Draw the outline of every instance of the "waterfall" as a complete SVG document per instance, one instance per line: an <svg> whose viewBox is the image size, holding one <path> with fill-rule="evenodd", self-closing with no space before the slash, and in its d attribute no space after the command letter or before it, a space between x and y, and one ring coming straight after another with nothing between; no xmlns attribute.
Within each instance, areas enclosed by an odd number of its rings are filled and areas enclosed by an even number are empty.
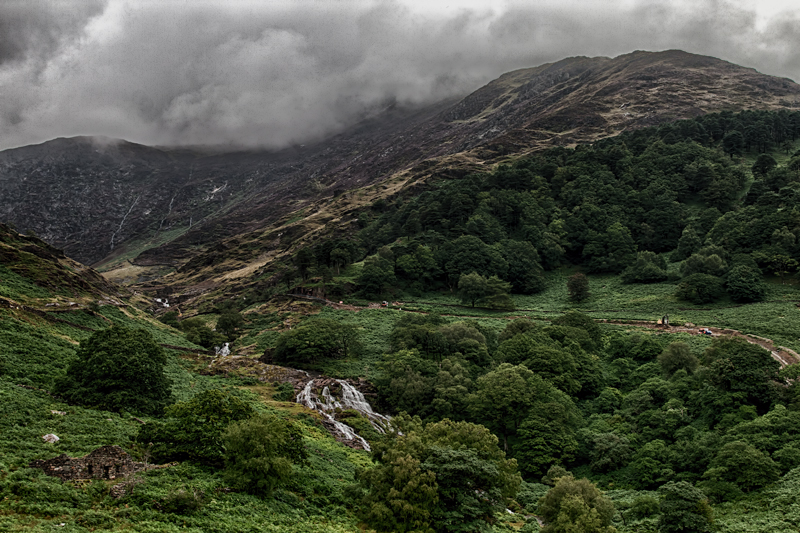
<svg viewBox="0 0 800 533"><path fill-rule="evenodd" d="M390 423L390 417L374 412L362 393L357 389L345 381L336 380L342 388L342 397L341 401L345 408L358 411L362 416L366 417L377 431L381 433L385 433L385 427Z"/></svg>
<svg viewBox="0 0 800 533"><path fill-rule="evenodd" d="M329 386L324 386L321 393L321 398L312 391L314 380L312 379L307 383L302 391L296 396L296 402L320 413L334 426L337 432L347 440L356 440L365 450L370 451L370 447L366 440L356 433L354 429L347 425L334 419L330 413L338 409L351 409L355 410L368 419L375 429L381 433L385 433L385 426L390 422L390 417L374 412L362 393L345 381L334 380L342 389L342 398L336 398L330 391Z"/></svg>

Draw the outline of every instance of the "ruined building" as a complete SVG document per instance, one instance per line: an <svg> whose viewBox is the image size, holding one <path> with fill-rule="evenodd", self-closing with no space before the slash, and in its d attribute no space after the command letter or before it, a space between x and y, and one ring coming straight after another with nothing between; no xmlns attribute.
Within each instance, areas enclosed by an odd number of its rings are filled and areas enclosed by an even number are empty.
<svg viewBox="0 0 800 533"><path fill-rule="evenodd" d="M117 445L100 447L84 457L74 458L64 454L48 460L35 460L29 466L33 468L40 468L47 474L64 480L113 479L131 474L149 468L147 464L132 461L130 455Z"/></svg>

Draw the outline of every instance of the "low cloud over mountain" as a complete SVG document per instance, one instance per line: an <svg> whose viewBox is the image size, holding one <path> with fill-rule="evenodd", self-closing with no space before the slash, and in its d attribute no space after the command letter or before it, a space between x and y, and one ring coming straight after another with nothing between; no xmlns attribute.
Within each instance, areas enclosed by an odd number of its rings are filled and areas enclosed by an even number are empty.
<svg viewBox="0 0 800 533"><path fill-rule="evenodd" d="M136 2L132 1L31 3L13 0L0 5L0 148L6 148L69 135L107 135L149 144L220 144L274 148L308 142L331 134L389 105L415 106L466 94L503 72L575 55L615 55L633 50L677 48L718 57L775 75L800 78L800 58L791 52L800 44L798 12L782 12L761 2L758 12L741 2L718 0L660 3L645 1L624 2L574 1L490 4L453 2L451 8L428 8L409 2Z"/></svg>

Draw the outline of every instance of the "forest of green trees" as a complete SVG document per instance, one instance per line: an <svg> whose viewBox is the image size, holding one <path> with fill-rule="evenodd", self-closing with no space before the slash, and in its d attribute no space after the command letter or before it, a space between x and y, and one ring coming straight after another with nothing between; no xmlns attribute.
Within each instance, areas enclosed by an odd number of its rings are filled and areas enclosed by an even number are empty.
<svg viewBox="0 0 800 533"><path fill-rule="evenodd" d="M798 195L800 191L800 153L788 153L800 132L800 112L749 111L736 114L725 112L636 131L575 148L555 148L498 168L491 173L434 181L425 186L376 203L357 217L362 228L355 238L335 238L296 252L294 268L302 281L314 276L324 283L333 279L333 271L366 258L355 287L366 299L444 289L458 289L463 275L477 274L495 286L465 293L466 302L501 308L506 304L500 282L509 283L511 293L530 294L543 290L543 271L574 264L587 273L619 273L629 283L650 283L668 280L666 261L681 262L678 276L684 277L680 297L698 303L713 301L728 292L735 301L756 301L763 297L762 274L785 276L796 272L800 257ZM749 169L738 163L744 151L760 153ZM331 282L325 289L336 298L348 289ZM779 165L771 154L785 150L786 162Z"/></svg>

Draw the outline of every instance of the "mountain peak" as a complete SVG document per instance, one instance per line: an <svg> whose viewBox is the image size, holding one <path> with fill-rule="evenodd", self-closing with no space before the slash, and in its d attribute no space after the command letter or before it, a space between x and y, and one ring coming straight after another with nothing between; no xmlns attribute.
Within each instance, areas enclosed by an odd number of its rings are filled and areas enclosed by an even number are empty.
<svg viewBox="0 0 800 533"><path fill-rule="evenodd" d="M34 231L75 258L91 264L129 258L143 265L181 265L205 246L238 234L262 231L293 213L299 216L318 202L381 182L414 183L435 175L464 175L545 148L591 142L625 131L724 110L800 108L800 85L718 59L677 50L636 51L613 58L577 56L505 74L457 102L448 101L420 109L390 108L325 141L280 151L225 153L145 146L122 140L94 137L64 139L0 152L0 219ZM395 187L379 188L387 194Z"/></svg>

